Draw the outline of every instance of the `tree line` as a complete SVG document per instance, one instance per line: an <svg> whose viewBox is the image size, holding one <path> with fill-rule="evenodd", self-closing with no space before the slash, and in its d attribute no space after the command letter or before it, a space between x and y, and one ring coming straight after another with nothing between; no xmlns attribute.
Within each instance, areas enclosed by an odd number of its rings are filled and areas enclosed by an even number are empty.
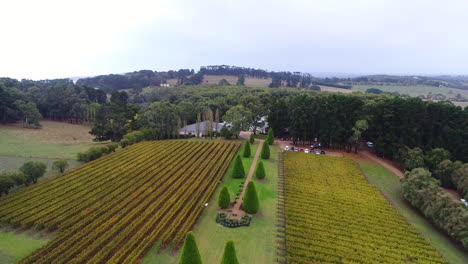
<svg viewBox="0 0 468 264"><path fill-rule="evenodd" d="M53 80L49 82L43 81L39 81L23 80L19 81L7 78L0 78L0 123L8 123L22 120L25 127L39 126L39 122L41 118L78 123L94 120L98 106L107 101L106 93L100 90L85 86L74 85L66 79Z"/></svg>

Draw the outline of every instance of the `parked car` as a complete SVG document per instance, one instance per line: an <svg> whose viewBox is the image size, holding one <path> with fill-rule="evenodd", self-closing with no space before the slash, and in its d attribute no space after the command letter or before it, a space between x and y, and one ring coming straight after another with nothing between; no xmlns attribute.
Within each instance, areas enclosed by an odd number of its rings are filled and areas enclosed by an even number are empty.
<svg viewBox="0 0 468 264"><path fill-rule="evenodd" d="M468 202L464 199L460 199L461 202L466 206L468 206Z"/></svg>
<svg viewBox="0 0 468 264"><path fill-rule="evenodd" d="M325 151L322 150L320 154L325 155L326 154Z"/></svg>
<svg viewBox="0 0 468 264"><path fill-rule="evenodd" d="M369 148L374 149L375 148L375 144L373 142L367 141L366 143Z"/></svg>
<svg viewBox="0 0 468 264"><path fill-rule="evenodd" d="M299 152L299 148L295 148L294 150L295 152Z"/></svg>
<svg viewBox="0 0 468 264"><path fill-rule="evenodd" d="M319 150L315 151L315 154L320 155L321 154Z"/></svg>
<svg viewBox="0 0 468 264"><path fill-rule="evenodd" d="M305 149L304 152L304 153L308 154L309 153L309 149Z"/></svg>
<svg viewBox="0 0 468 264"><path fill-rule="evenodd" d="M301 148L299 151L302 152L304 152L304 149Z"/></svg>
<svg viewBox="0 0 468 264"><path fill-rule="evenodd" d="M284 150L287 151L289 151L289 146L286 146Z"/></svg>

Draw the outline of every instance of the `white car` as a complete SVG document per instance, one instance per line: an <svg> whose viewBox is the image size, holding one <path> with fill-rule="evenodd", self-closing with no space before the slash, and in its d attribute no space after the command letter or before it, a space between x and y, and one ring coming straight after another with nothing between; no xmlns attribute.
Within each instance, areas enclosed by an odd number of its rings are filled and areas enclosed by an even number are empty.
<svg viewBox="0 0 468 264"><path fill-rule="evenodd" d="M464 199L460 199L461 202L466 206L468 206L468 202Z"/></svg>
<svg viewBox="0 0 468 264"><path fill-rule="evenodd" d="M283 149L286 151L289 151L289 146L287 146Z"/></svg>
<svg viewBox="0 0 468 264"><path fill-rule="evenodd" d="M318 151L315 151L315 154L320 155L321 154L320 151L316 150Z"/></svg>
<svg viewBox="0 0 468 264"><path fill-rule="evenodd" d="M304 152L304 153L308 154L306 153L309 153L309 149L305 149Z"/></svg>

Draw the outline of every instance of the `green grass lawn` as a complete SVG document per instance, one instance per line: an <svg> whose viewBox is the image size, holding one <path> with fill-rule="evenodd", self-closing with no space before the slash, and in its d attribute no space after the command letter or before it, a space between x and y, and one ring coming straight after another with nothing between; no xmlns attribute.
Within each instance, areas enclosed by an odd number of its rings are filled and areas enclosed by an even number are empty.
<svg viewBox="0 0 468 264"><path fill-rule="evenodd" d="M453 242L420 214L408 203L404 199L401 192L401 188L399 180L395 175L380 165L368 162L359 162L359 164L366 177L370 183L378 188L394 206L397 210L422 236L428 242L441 253L444 258L451 264L462 264L467 263L468 255L462 248Z"/></svg>
<svg viewBox="0 0 468 264"><path fill-rule="evenodd" d="M19 260L28 255L48 242L50 238L40 238L40 233L33 236L28 236L26 232L22 234L15 234L12 232L6 233L0 230L0 264L7 264L14 263Z"/></svg>
<svg viewBox="0 0 468 264"><path fill-rule="evenodd" d="M233 200L236 192L242 179L233 179L229 176L233 166L231 165L226 174L224 181L216 191L193 229L202 258L203 263L220 263L226 242L230 239L234 241L237 253L240 263L271 264L275 258L275 233L277 190L277 153L281 149L276 145L271 147L271 159L264 162L266 173L266 179L262 182L255 181L261 208L258 214L253 218L250 227L228 228L216 224L215 220L218 210L217 202L219 194L223 186L227 186L231 195L231 200ZM158 249L156 245L143 260L142 264L158 263L173 264L178 263L181 250L176 254L172 254L170 249L165 250L161 255L156 253ZM252 158L243 158L244 169L247 175L255 153L258 143L256 142L252 147ZM243 152L243 147L237 152L241 155Z"/></svg>

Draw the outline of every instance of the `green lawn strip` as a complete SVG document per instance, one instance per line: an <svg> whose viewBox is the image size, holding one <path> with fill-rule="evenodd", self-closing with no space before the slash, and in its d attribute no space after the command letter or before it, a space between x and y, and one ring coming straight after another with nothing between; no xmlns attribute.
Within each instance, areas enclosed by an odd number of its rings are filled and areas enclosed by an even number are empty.
<svg viewBox="0 0 468 264"><path fill-rule="evenodd" d="M358 162L367 179L370 183L378 188L394 206L397 211L420 233L425 240L429 242L432 246L438 250L447 261L452 264L464 264L468 258L468 253L455 243L433 225L404 199L401 192L401 188L399 180L394 174L382 166L374 163L366 162Z"/></svg>
<svg viewBox="0 0 468 264"><path fill-rule="evenodd" d="M14 231L6 233L0 230L0 263L5 264L14 263L19 260L25 257L48 242L51 238L40 238L39 233L33 236L29 236L26 234L30 231L27 231L21 234L15 234Z"/></svg>
<svg viewBox="0 0 468 264"><path fill-rule="evenodd" d="M195 226L194 231L199 249L202 256L203 263L220 263L226 242L229 240L233 240L235 244L236 250L240 263L249 263L268 264L273 263L276 257L275 244L276 217L277 185L277 154L280 149L275 145L271 147L271 159L267 161L263 160L267 177L261 182L255 180L256 187L260 202L260 212L253 218L250 227L228 228L216 224L215 219L218 211L218 207L217 203L219 194L223 186L227 186L230 192L232 201L234 200L236 191L243 179L232 179L229 174L233 168L233 163L229 168L224 178L224 182L219 186ZM156 254L157 250L157 244L144 259L142 264L156 263L175 264L179 262L180 251L175 255L171 254L171 250L166 250L161 254ZM252 158L243 158L243 164L247 175L255 153L258 146L258 141L252 147ZM238 153L240 156L243 152L243 146Z"/></svg>

